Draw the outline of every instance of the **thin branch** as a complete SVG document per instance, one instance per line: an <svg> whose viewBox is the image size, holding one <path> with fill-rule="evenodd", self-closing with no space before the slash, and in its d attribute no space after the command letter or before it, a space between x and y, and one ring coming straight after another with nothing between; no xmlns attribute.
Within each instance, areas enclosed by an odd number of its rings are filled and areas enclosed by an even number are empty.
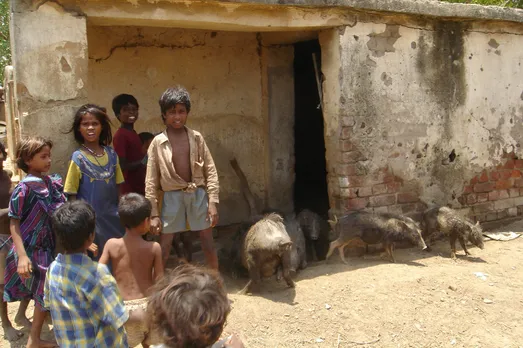
<svg viewBox="0 0 523 348"><path fill-rule="evenodd" d="M365 342L349 341L346 342L357 345L364 345L376 343L379 341L380 341L380 335L378 335L378 338L372 341Z"/></svg>

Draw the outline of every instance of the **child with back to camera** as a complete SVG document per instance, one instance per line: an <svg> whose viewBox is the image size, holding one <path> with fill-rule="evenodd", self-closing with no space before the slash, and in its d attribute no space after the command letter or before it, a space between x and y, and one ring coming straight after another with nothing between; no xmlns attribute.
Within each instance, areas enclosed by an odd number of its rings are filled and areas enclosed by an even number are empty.
<svg viewBox="0 0 523 348"><path fill-rule="evenodd" d="M130 313L126 310L115 281L106 265L92 261L86 254L87 249L92 243L95 237L95 211L87 202L80 200L68 202L58 209L53 215L53 228L65 251L59 254L50 266L45 284L45 306L50 310L55 336L60 347L90 348L95 347L128 347L126 334L124 326L127 322L140 321L144 320L145 311L139 309Z"/></svg>
<svg viewBox="0 0 523 348"><path fill-rule="evenodd" d="M96 235L95 242L88 250L93 253L93 259L98 260L108 239L121 237L125 234L118 215L119 187L124 181L117 154L109 145L112 141L111 126L109 119L103 108L93 104L85 104L77 110L73 120L73 124L70 131L74 133L74 138L80 146L72 155L65 183L64 192L69 195L69 200L80 199L84 200L92 206L96 213Z"/></svg>
<svg viewBox="0 0 523 348"><path fill-rule="evenodd" d="M9 250L12 244L9 228L9 209L8 209L10 198L12 192L11 187L11 174L4 170L3 164L7 157L7 153L3 144L0 141L0 294L4 294L4 275L6 264L6 258ZM7 303L0 300L0 317L5 337L10 341L17 341L23 334L21 331L15 330L10 321L8 315ZM30 326L30 322L26 317L25 313L30 300L25 299L20 302L17 314L14 321L19 325Z"/></svg>
<svg viewBox="0 0 523 348"><path fill-rule="evenodd" d="M151 143L148 153L148 158L146 180L146 197L152 202L151 227L151 233L160 235L164 266L168 259L172 245L174 234L189 230L194 231L199 231L202 249L206 259L207 265L214 269L218 269L218 260L212 234L212 229L218 222L217 205L219 201L219 192L218 177L214 161L203 137L200 133L185 126L186 121L191 108L190 96L185 88L179 86L174 88L168 88L162 95L159 101L163 123L167 126L165 131L155 137ZM159 210L158 190L164 191L161 214ZM189 245L191 241L184 239Z"/></svg>
<svg viewBox="0 0 523 348"><path fill-rule="evenodd" d="M151 287L155 281L163 276L163 266L160 247L158 243L144 240L142 236L148 232L150 228L151 203L143 196L136 193L130 193L121 197L119 205L119 216L126 229L126 233L123 238L111 239L107 242L100 260L102 264L111 264L113 273L127 309L131 312L138 308L145 310L147 306L147 298ZM133 323L126 326L129 346L133 347L141 343L143 347L149 347L149 344L154 343L151 331L145 321L138 323Z"/></svg>
<svg viewBox="0 0 523 348"><path fill-rule="evenodd" d="M60 176L56 174L47 176L43 174L49 171L51 164L51 141L38 137L27 137L18 144L16 155L17 166L28 174L15 188L11 196L9 207L10 229L13 243L6 258L4 301L9 302L34 299L35 304L33 320L27 347L54 347L56 343L41 340L40 336L47 312L44 309L44 286L47 270L52 261L56 245L55 236L51 228L51 216L56 209L65 203L62 184Z"/></svg>
<svg viewBox="0 0 523 348"><path fill-rule="evenodd" d="M234 335L218 341L230 311L230 305L221 280L217 272L213 270L188 264L182 264L165 276L156 284L151 292L147 309L147 314L152 326L162 334L161 341L164 342L151 348L217 348L221 347L244 348L240 339Z"/></svg>

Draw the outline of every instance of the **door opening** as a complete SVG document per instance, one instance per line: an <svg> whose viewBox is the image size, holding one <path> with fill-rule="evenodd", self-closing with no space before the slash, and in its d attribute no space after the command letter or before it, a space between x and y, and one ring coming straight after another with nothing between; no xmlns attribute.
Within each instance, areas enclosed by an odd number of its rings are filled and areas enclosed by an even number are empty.
<svg viewBox="0 0 523 348"><path fill-rule="evenodd" d="M294 67L295 99L295 168L294 205L297 212L306 208L324 216L328 214L329 204L325 155L324 126L313 56L315 56L317 70L321 80L321 51L318 39L294 44Z"/></svg>

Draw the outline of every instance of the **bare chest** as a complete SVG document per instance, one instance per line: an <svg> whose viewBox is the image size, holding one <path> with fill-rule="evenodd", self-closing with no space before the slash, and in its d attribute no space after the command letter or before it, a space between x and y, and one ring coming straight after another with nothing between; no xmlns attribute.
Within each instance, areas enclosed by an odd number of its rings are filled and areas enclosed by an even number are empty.
<svg viewBox="0 0 523 348"><path fill-rule="evenodd" d="M168 138L172 148L172 161L175 171L184 181L191 182L190 150L190 146L188 137L186 133L182 133L184 134L173 136L169 134Z"/></svg>

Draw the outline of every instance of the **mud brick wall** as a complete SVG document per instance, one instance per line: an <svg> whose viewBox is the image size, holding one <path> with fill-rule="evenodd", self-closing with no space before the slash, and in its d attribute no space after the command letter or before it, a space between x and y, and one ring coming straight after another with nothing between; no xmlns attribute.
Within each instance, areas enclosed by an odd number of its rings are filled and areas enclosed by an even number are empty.
<svg viewBox="0 0 523 348"><path fill-rule="evenodd" d="M511 153L504 154L505 162L494 167L484 170L469 181L465 183L462 195L458 199L459 203L466 207L470 207L469 214L474 220L482 222L486 221L490 221L523 215L523 159L519 159L512 151Z"/></svg>

